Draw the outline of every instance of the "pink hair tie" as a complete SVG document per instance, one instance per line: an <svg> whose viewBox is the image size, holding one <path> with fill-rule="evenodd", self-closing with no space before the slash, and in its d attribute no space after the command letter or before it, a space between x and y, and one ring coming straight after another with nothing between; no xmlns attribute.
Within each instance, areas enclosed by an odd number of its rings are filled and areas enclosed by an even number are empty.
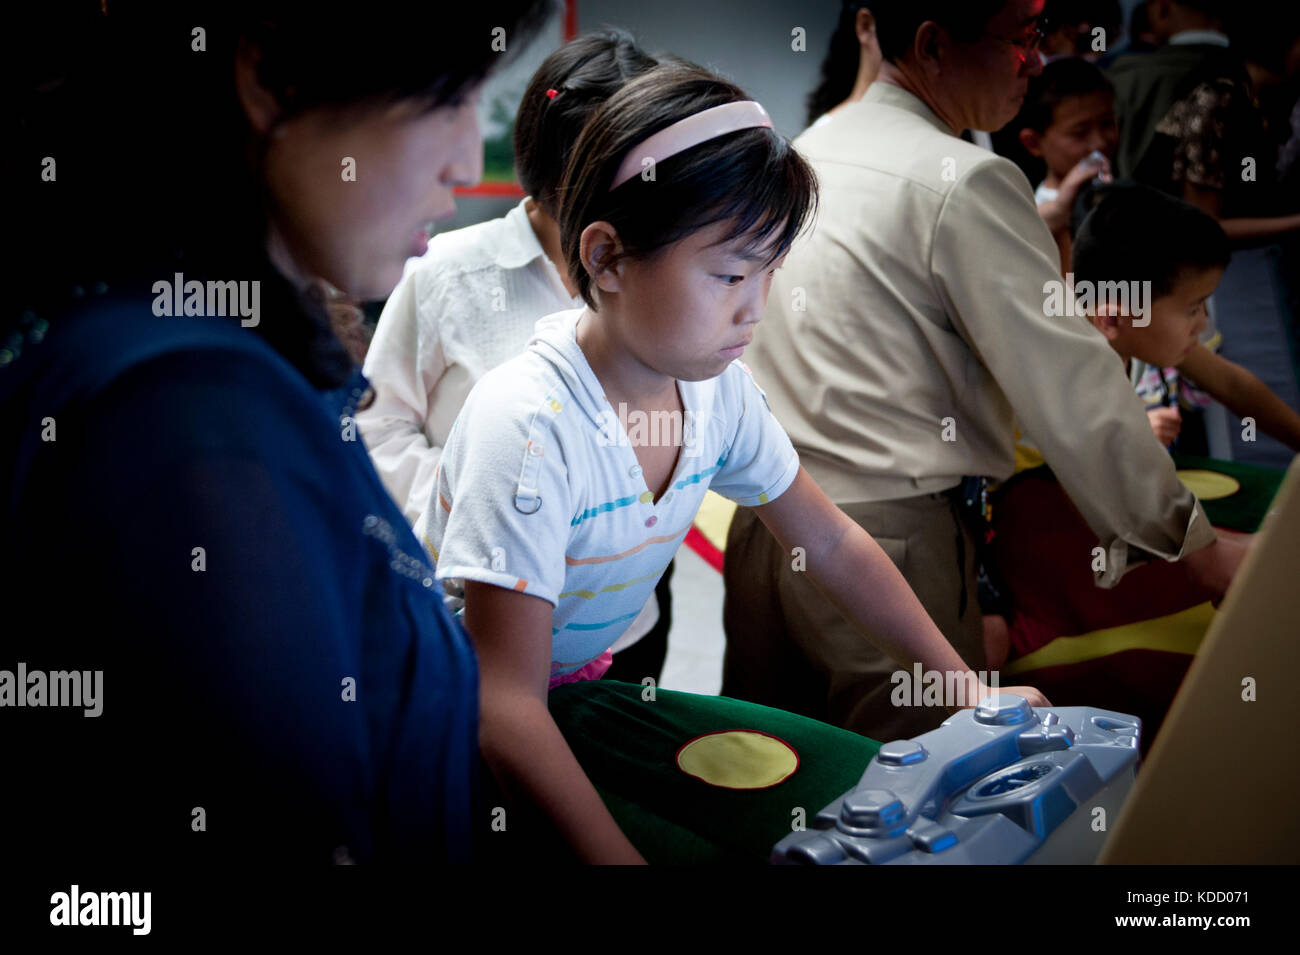
<svg viewBox="0 0 1300 955"><path fill-rule="evenodd" d="M652 135L628 152L621 164L610 187L611 191L637 175L643 167L643 160L648 158L655 164L706 141L732 132L755 127L774 128L770 116L759 103L752 101L738 101L709 108L685 118Z"/></svg>
<svg viewBox="0 0 1300 955"><path fill-rule="evenodd" d="M553 100L557 96L559 91L553 88L548 88L546 91L546 95L549 99Z"/></svg>

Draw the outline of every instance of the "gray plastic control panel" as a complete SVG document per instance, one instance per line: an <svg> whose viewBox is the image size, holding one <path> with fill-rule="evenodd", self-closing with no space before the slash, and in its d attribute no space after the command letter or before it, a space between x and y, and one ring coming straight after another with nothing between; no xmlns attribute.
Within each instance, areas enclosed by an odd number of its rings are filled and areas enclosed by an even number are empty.
<svg viewBox="0 0 1300 955"><path fill-rule="evenodd" d="M1088 707L1032 708L1022 697L1003 693L949 718L938 728L913 739L886 743L868 766L857 786L818 813L807 830L792 832L773 849L772 862L780 864L963 864L1090 863L1095 861L1137 772L1141 723L1136 717Z"/></svg>

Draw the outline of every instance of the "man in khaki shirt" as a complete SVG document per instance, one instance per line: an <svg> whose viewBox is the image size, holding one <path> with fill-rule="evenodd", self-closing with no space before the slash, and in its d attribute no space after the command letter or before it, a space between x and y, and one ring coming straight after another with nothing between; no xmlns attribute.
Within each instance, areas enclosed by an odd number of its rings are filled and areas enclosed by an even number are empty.
<svg viewBox="0 0 1300 955"><path fill-rule="evenodd" d="M1016 114L1030 76L1040 71L1037 23L1043 0L1009 0L985 23L972 4L876 0L871 5L886 62L864 98L795 140L820 177L821 201L816 228L794 246L773 282L766 312L746 359L816 482L890 554L952 646L976 669L984 661L974 539L957 514L954 492L965 475L1004 479L1013 473L1016 423L1035 442L1099 540L1103 554L1085 553L1101 587L1111 587L1133 564L1151 559L1186 560L1193 577L1222 594L1244 549L1217 538L1193 495L1180 483L1114 353L1083 317L1060 317L1048 304L1050 283L1061 283L1058 254L1023 175L1012 163L959 138L961 129L997 130ZM897 705L894 663L850 631L758 520L741 508L727 542L725 622L728 642L722 693L812 715L883 740L931 730L948 715L944 709Z"/></svg>

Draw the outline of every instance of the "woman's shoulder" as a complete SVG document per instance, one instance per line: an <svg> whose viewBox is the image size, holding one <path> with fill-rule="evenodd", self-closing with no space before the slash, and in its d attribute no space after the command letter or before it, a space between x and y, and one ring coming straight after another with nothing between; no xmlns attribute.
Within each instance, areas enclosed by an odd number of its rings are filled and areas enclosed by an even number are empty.
<svg viewBox="0 0 1300 955"><path fill-rule="evenodd" d="M220 352L249 361L289 366L259 334L234 319L202 316L159 317L148 297L125 293L39 314L29 309L8 337L18 345L4 369L4 380L0 384L0 397L24 385L58 382L67 393L90 393L144 364L170 356L178 360L205 352Z"/></svg>
<svg viewBox="0 0 1300 955"><path fill-rule="evenodd" d="M59 435L110 435L123 452L117 461L129 461L131 448L156 461L180 461L188 456L244 450L251 456L324 443L324 433L333 431L322 395L293 364L251 328L242 328L237 320L202 316L160 317L153 313L148 298L125 296L98 300L51 316L37 340L25 340L18 355L0 374L0 405L5 409L17 458L38 453L32 438L40 422L53 421Z"/></svg>

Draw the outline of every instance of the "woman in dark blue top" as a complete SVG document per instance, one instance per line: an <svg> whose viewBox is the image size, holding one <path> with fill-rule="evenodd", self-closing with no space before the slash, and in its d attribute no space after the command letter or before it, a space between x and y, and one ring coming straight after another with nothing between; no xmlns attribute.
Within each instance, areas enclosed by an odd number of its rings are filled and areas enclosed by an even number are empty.
<svg viewBox="0 0 1300 955"><path fill-rule="evenodd" d="M481 143L474 117L478 86L491 67L527 42L545 5L527 0L495 0L478 11L372 2L336 15L328 6L289 1L257 4L42 5L24 30L16 300L0 336L0 453L4 454L2 567L10 609L0 629L0 730L6 766L1 809L10 864L87 862L464 861L470 858L473 805L477 773L477 673L470 643L439 602L429 560L376 476L351 417L369 388L331 331L314 289L323 281L359 299L385 296L435 220L452 212L451 189L481 175Z"/></svg>

